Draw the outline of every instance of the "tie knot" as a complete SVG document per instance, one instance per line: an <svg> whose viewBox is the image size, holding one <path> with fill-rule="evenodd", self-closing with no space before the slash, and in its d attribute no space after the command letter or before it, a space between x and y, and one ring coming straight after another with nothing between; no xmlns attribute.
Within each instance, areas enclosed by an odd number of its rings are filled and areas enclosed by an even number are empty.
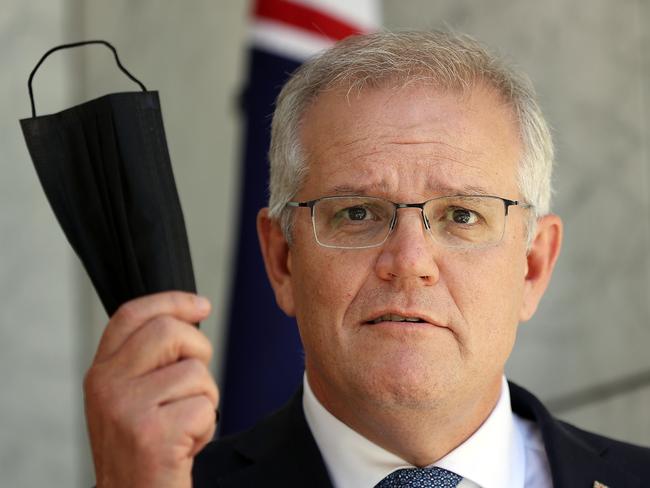
<svg viewBox="0 0 650 488"><path fill-rule="evenodd" d="M430 468L407 468L394 471L387 476L378 483L374 488L455 488L461 481L462 477L450 471L436 467Z"/></svg>

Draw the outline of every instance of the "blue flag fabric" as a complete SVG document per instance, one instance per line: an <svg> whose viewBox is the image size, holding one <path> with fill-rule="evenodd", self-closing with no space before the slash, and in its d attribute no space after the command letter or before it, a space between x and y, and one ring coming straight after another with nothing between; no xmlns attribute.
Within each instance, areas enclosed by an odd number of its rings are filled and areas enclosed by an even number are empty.
<svg viewBox="0 0 650 488"><path fill-rule="evenodd" d="M301 63L254 48L250 54L250 81L243 94L242 103L246 119L244 157L241 178L240 216L233 281L224 381L223 385L220 431L223 435L240 431L252 425L255 421L283 404L296 389L302 377L303 367L302 348L294 319L286 316L276 305L272 289L266 277L256 231L256 213L267 204L268 165L267 160L271 120L275 99L287 77Z"/></svg>
<svg viewBox="0 0 650 488"><path fill-rule="evenodd" d="M234 267L221 395L220 435L225 435L242 431L285 403L300 384L304 368L303 352L295 320L284 315L277 305L266 275L259 247L256 229L256 213L268 204L268 153L271 121L275 100L283 84L303 59L347 36L374 28L378 20L379 0L257 0L254 4L253 45L249 59L249 80L241 99L245 124L243 163L240 176L239 226L235 246L236 261Z"/></svg>

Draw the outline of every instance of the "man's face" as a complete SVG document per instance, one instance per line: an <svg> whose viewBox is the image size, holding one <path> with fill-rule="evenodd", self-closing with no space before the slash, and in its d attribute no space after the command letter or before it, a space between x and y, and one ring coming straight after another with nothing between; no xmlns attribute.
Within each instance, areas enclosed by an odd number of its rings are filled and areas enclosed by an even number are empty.
<svg viewBox="0 0 650 488"><path fill-rule="evenodd" d="M288 285L278 291L281 305L288 313L296 315L306 355L306 366L310 383L323 403L332 404L352 398L362 398L380 407L429 408L448 399L470 398L480 390L498 388L503 368L513 346L518 320L528 318L524 309L527 267L525 224L528 210L511 206L502 242L494 246L476 250L446 249L426 234L419 209L399 209L397 226L382 247L354 250L323 248L315 241L308 209L295 209L293 239L286 261ZM466 95L440 91L423 84L397 88L366 89L347 98L345 90L333 90L320 95L304 116L301 139L309 167L308 179L294 200L304 201L332 195L372 195L398 202L420 202L437 196L482 193L520 201L516 169L522 151L511 110L491 91L479 86ZM376 324L369 322L387 314L422 318L424 323L386 321Z"/></svg>

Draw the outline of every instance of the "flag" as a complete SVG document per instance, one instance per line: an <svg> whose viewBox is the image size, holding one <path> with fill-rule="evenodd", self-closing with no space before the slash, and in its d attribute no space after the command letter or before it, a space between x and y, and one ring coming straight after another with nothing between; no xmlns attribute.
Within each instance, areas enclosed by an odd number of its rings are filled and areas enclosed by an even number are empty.
<svg viewBox="0 0 650 488"><path fill-rule="evenodd" d="M271 118L276 97L287 78L306 58L350 35L375 29L379 23L379 0L258 0L253 3L252 44L249 55L248 81L241 98L245 120L243 160L240 176L239 226L236 234L235 259L229 314L222 393L220 431L222 435L238 432L252 426L256 421L285 403L301 382L304 367L303 352L294 318L287 317L277 306L266 276L256 233L256 213L267 204L268 164L267 154L269 145Z"/></svg>

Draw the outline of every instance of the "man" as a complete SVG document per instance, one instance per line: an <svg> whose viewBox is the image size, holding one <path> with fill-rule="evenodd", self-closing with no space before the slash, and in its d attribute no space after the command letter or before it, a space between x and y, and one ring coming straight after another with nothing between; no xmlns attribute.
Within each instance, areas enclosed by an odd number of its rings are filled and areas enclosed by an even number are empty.
<svg viewBox="0 0 650 488"><path fill-rule="evenodd" d="M294 486L381 487L404 486L513 487L650 486L650 451L584 432L555 420L530 393L504 380L504 367L514 343L518 323L532 317L548 283L560 249L563 224L549 209L553 145L530 84L469 38L447 33L371 34L348 39L300 68L279 96L272 127L270 204L258 214L258 230L267 273L282 311L296 317L305 351L305 386L285 408L246 433L206 444L213 435L217 390L206 367L211 353L208 341L190 324L205 318L210 306L201 298L175 292L145 297L124 305L109 322L85 384L87 417L99 486L221 486Z"/></svg>

